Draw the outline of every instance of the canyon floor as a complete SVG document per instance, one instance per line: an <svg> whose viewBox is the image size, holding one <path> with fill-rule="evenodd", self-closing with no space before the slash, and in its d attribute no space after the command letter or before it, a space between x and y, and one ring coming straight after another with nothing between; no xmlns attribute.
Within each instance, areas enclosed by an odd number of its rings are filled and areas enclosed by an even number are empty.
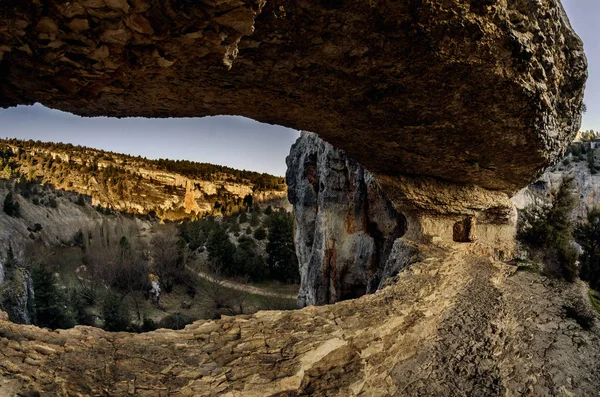
<svg viewBox="0 0 600 397"><path fill-rule="evenodd" d="M144 334L110 333L91 327L79 326L74 329L54 331L0 321L0 396L28 395L87 396L384 396L422 395L485 396L507 395L554 396L595 396L600 387L600 374L595 370L600 358L600 328L583 283L567 284L493 259L485 255L477 244L461 244L445 248L425 247L420 260L398 275L392 285L372 295L327 306L309 307L295 311L262 311L252 315L227 317L214 321L197 321L181 331L161 330Z"/></svg>

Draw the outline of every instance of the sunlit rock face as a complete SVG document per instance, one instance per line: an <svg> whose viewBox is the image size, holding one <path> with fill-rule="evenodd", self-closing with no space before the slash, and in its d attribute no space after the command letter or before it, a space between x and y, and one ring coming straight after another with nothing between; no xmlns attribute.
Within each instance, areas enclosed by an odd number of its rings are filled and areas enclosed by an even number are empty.
<svg viewBox="0 0 600 397"><path fill-rule="evenodd" d="M79 0L67 2L7 1L0 4L0 106L40 103L82 115L170 117L234 114L317 133L374 173L420 175L512 193L526 184L562 150L578 128L586 73L586 62L580 39L574 34L558 0L532 1L415 0L411 1L287 1L269 2L262 0L217 1Z"/></svg>
<svg viewBox="0 0 600 397"><path fill-rule="evenodd" d="M394 209L393 205L385 196L373 178L360 164L346 156L343 150L337 149L320 139L316 134L305 131L293 146L286 160L288 167L286 178L288 186L288 198L294 207L295 223L295 242L301 277L301 284L298 300L299 306L333 303L342 300L359 297L378 288L381 279L391 276L384 271L396 239L402 236L406 230L406 218Z"/></svg>

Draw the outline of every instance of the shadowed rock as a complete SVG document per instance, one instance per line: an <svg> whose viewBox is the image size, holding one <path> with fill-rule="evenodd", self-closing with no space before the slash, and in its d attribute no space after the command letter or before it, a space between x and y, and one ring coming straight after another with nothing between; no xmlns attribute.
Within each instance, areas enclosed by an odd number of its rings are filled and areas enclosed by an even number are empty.
<svg viewBox="0 0 600 397"><path fill-rule="evenodd" d="M579 127L584 84L587 74L582 44L571 28L558 0L540 2L464 0L363 1L310 1L218 0L214 1L80 0L68 2L31 0L3 2L0 8L0 107L38 103L82 115L173 117L231 114L316 132L375 174L424 175L462 184L471 184L512 193L525 185L560 153Z"/></svg>
<svg viewBox="0 0 600 397"><path fill-rule="evenodd" d="M323 141L314 133L304 132L292 147L286 160L288 167L286 177L288 188L288 198L294 207L295 223L295 243L301 278L301 284L298 299L299 306L326 304L358 297L377 289L380 282L399 270L397 266L388 263L395 241L406 232L406 218L395 210L393 204L387 199L374 179L360 164L350 158L342 151Z"/></svg>

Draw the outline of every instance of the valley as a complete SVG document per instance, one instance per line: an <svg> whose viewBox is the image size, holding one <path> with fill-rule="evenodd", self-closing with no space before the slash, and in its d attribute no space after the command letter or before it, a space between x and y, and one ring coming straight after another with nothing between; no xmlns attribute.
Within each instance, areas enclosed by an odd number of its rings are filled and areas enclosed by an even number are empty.
<svg viewBox="0 0 600 397"><path fill-rule="evenodd" d="M292 225L282 178L204 164L163 160L155 162L133 159L129 156L60 144L44 144L11 140L0 142L3 178L0 182L0 201L5 205L0 214L0 305L15 322L67 329L77 324L92 325L114 330L147 331L160 327L179 328L197 319L255 312L261 309L296 308L297 276L278 273L268 262L281 251L282 242L268 235L280 233L278 238L292 240ZM206 212L186 211L186 193L182 186L193 180L172 171L176 168L184 174L198 178L196 189L213 189L218 183L220 191L193 200L196 209L201 201ZM160 291L152 295L153 281ZM171 204L170 210L165 210L165 200ZM55 313L53 306L63 307Z"/></svg>

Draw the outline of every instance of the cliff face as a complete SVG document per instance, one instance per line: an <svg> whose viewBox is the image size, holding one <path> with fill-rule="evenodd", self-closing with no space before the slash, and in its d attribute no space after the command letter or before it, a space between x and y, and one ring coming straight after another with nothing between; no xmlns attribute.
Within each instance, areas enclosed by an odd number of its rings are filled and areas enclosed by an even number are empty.
<svg viewBox="0 0 600 397"><path fill-rule="evenodd" d="M258 181L252 181L233 174L238 170L227 172L211 172L204 175L185 175L162 168L154 161L87 148L62 149L27 142L6 146L15 154L10 158L18 168L19 173L30 178L36 178L57 188L86 195L92 197L92 204L115 210L138 214L156 213L160 218L174 220L228 211L241 206L243 198L247 195L253 196L253 201L266 203L272 201L283 201L286 195L285 186L281 178L263 174L265 179L272 183L277 180L281 182L277 187L263 187L257 186L261 181L258 173L245 172L254 176ZM212 166L216 169L225 167Z"/></svg>
<svg viewBox="0 0 600 397"><path fill-rule="evenodd" d="M390 276L383 273L395 240L406 232L406 219L394 209L393 205L387 200L369 172L342 151L321 140L315 133L303 132L286 159L288 169L287 173L288 197L293 206L296 222L295 241L301 276L301 285L298 300L300 306L331 303L360 296L377 288L381 280Z"/></svg>
<svg viewBox="0 0 600 397"><path fill-rule="evenodd" d="M4 269L5 275L4 281L0 282L0 309L6 310L9 320L16 323L23 324L32 324L32 315L34 308L34 297L33 282L28 271L19 267Z"/></svg>
<svg viewBox="0 0 600 397"><path fill-rule="evenodd" d="M599 207L600 199L600 173L591 171L590 161L586 157L591 156L598 157L598 149L591 147L589 143L583 143L590 153L583 156L575 156L570 152L559 162L554 166L547 169L535 182L518 192L512 199L518 209L522 209L538 200L548 203L552 202L552 198L557 192L564 180L568 179L572 181L572 193L575 200L575 206L570 217L576 222L584 222L587 218L587 213L595 207ZM598 166L600 162L593 160L592 163L594 168Z"/></svg>

